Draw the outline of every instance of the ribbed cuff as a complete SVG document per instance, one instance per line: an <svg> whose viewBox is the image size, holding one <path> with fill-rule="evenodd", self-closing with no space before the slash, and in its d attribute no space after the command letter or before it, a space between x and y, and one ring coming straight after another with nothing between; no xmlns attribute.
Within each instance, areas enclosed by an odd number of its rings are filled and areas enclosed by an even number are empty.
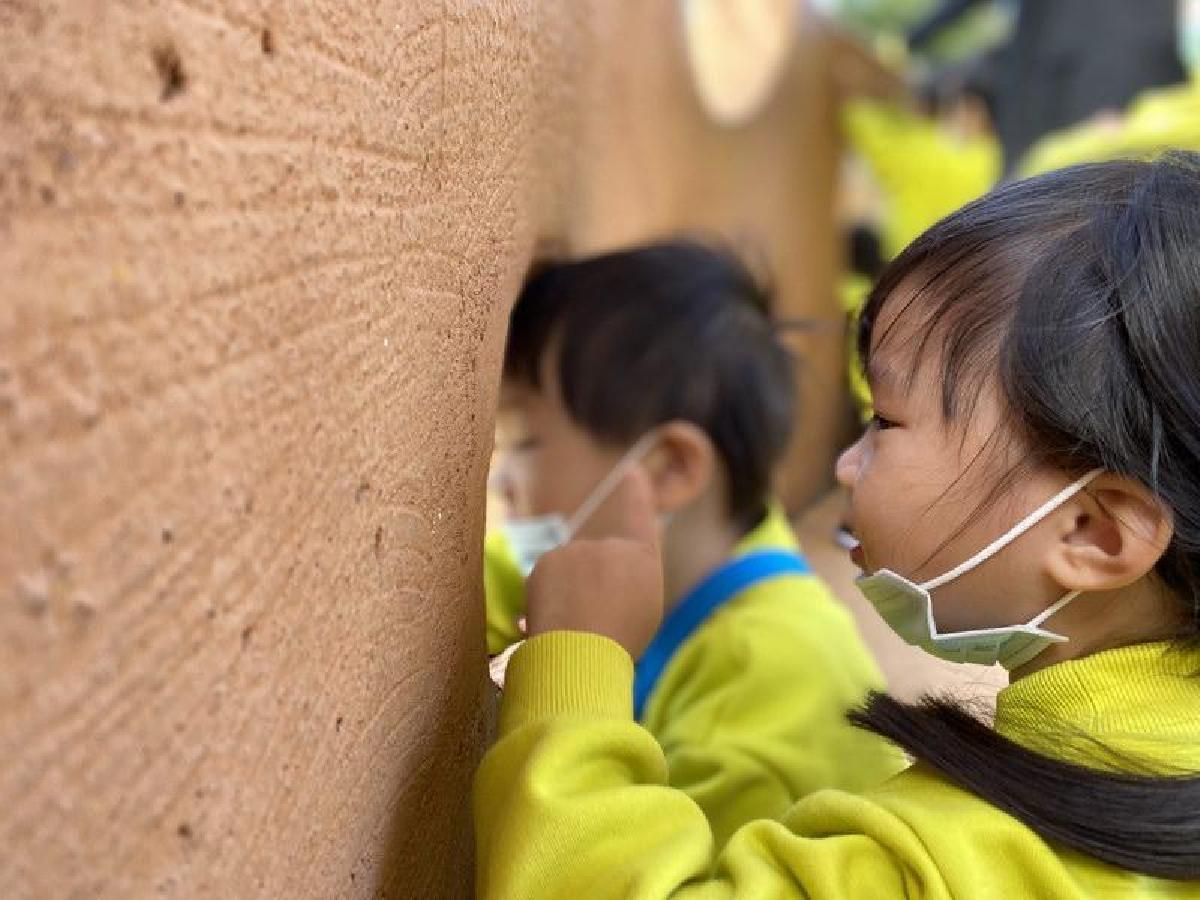
<svg viewBox="0 0 1200 900"><path fill-rule="evenodd" d="M616 642L596 634L568 631L553 631L530 638L513 656L507 669L500 718L500 732L502 736L521 726L540 719L562 714L574 714L609 718L632 719L633 664L627 652Z"/></svg>

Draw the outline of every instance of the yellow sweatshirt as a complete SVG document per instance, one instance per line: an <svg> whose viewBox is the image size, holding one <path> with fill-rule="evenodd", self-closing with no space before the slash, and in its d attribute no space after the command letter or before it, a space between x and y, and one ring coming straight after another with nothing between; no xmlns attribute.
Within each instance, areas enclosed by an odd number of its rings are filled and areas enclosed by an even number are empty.
<svg viewBox="0 0 1200 900"><path fill-rule="evenodd" d="M844 715L883 683L881 674L859 636L851 616L815 575L781 575L751 586L717 609L673 654L647 699L642 724L658 743L667 765L667 783L685 792L703 812L719 847L744 823L756 818L781 816L800 797L829 786L857 792L875 786L904 767L904 758L885 741L848 726ZM494 653L503 638L513 639L516 629L506 624L519 615L523 602L512 599L512 566L501 565L484 578L488 589L508 583L507 596L488 596L489 637ZM734 557L764 549L798 550L798 544L782 510L774 507L766 519L735 548Z"/></svg>
<svg viewBox="0 0 1200 900"><path fill-rule="evenodd" d="M503 532L495 531L485 535L483 571L485 602L487 647L489 655L495 655L523 638L518 625L518 620L525 612L524 579Z"/></svg>
<svg viewBox="0 0 1200 900"><path fill-rule="evenodd" d="M501 714L501 738L484 760L476 778L477 889L482 900L557 898L689 898L811 898L817 900L1092 900L1096 898L1200 900L1200 882L1169 881L1131 873L1049 844L1011 817L918 765L862 796L829 789L807 797L778 819L744 825L719 854L704 814L686 794L667 786L667 762L653 737L631 720L629 692L633 664L621 646L595 635L556 631L531 640L512 659ZM997 729L1043 752L1069 755L1073 743L1056 740L1049 729L1057 725L1163 767L1200 772L1200 654L1168 654L1164 644L1147 644L1108 651L1043 669L1006 688L998 698Z"/></svg>

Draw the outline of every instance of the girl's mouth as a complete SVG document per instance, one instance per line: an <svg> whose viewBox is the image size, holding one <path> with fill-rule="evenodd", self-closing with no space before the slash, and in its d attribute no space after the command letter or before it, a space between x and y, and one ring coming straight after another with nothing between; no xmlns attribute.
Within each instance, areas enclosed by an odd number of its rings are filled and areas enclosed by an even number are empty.
<svg viewBox="0 0 1200 900"><path fill-rule="evenodd" d="M849 551L849 557L854 564L865 571L866 565L865 555L860 543L856 543Z"/></svg>
<svg viewBox="0 0 1200 900"><path fill-rule="evenodd" d="M851 561L861 569L866 570L865 554L862 549L861 544L848 522L843 522L838 528L835 534L835 542L841 547L847 551Z"/></svg>

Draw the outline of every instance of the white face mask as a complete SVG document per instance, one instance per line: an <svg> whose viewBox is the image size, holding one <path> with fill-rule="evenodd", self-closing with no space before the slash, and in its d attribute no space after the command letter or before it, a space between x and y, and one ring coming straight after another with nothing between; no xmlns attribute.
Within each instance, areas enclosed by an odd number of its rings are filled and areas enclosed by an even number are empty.
<svg viewBox="0 0 1200 900"><path fill-rule="evenodd" d="M990 665L998 663L1010 670L1026 664L1053 643L1067 642L1066 637L1039 627L1041 623L1079 596L1078 590L1070 592L1025 624L946 633L938 633L933 614L931 591L952 581L986 561L1038 523L1090 483L1102 470L1094 470L1056 495L983 550L945 574L919 585L887 569L859 577L857 583L859 589L894 631L908 643L946 660Z"/></svg>
<svg viewBox="0 0 1200 900"><path fill-rule="evenodd" d="M508 518L501 528L507 538L522 575L528 577L540 557L568 542L612 492L630 468L639 462L651 445L657 433L651 432L639 439L621 458L569 518L557 513L536 516Z"/></svg>

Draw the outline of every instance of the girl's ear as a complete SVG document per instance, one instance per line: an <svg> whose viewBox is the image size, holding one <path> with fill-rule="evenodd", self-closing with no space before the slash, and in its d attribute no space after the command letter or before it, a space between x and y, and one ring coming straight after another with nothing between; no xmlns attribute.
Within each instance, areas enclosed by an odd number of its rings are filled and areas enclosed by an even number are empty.
<svg viewBox="0 0 1200 900"><path fill-rule="evenodd" d="M716 449L705 431L693 423L682 421L672 421L658 427L658 439L653 449L647 454L644 465L650 476L656 506L659 512L674 512L688 506L709 488L716 474Z"/></svg>
<svg viewBox="0 0 1200 900"><path fill-rule="evenodd" d="M1173 519L1168 509L1145 487L1132 479L1106 473L1098 477L1082 492L1065 505L1055 519L1058 524L1058 539L1051 545L1046 558L1046 573L1065 589L1086 592L1115 590L1125 587L1149 573L1163 555L1173 535Z"/></svg>

